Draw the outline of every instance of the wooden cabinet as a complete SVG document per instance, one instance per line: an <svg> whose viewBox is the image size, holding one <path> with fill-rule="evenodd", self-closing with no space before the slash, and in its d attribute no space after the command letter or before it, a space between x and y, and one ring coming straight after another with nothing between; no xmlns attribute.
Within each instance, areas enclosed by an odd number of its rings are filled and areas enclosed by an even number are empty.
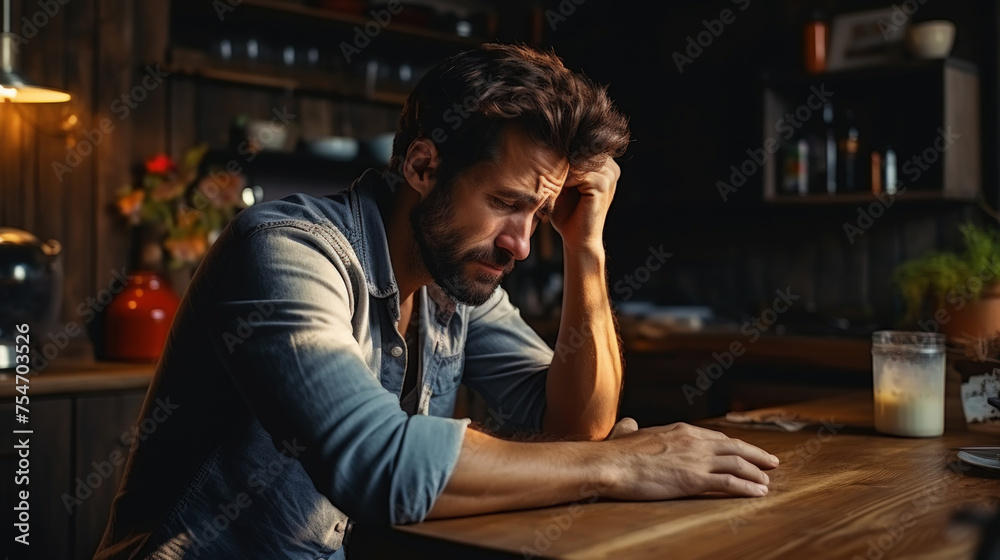
<svg viewBox="0 0 1000 560"><path fill-rule="evenodd" d="M128 453L129 431L136 423L146 391L130 390L118 392L93 394L87 393L31 398L31 424L26 427L34 432L30 437L29 496L30 526L28 550L19 550L13 545L11 558L86 560L92 557L106 526L112 502L122 478ZM1 485L4 503L17 504L16 492L25 488L14 484L13 474L17 469L19 459L13 446L18 435L6 430L0 438L0 469L4 474ZM8 419L14 418L14 403L0 403L0 415ZM3 543L13 543L14 529L12 523L4 523Z"/></svg>
<svg viewBox="0 0 1000 560"><path fill-rule="evenodd" d="M826 74L766 77L763 89L763 135L760 145L747 150L745 161L731 169L730 182L740 182L740 175L753 175L762 166L764 200L773 203L876 203L873 191L887 195L899 194L899 200L943 200L974 201L981 188L981 159L979 78L976 66L957 59L913 62L896 66L866 68ZM826 170L827 150L834 145L834 186L827 184ZM797 171L805 181L795 179ZM895 161L889 174L890 158Z"/></svg>
<svg viewBox="0 0 1000 560"><path fill-rule="evenodd" d="M660 425L681 421L690 422L737 411L768 407L860 389L870 390L872 380L870 366L870 343L863 339L793 336L763 336L753 342L737 333L694 333L669 334L655 339L627 339L625 343L626 381L619 415L633 417L640 426ZM739 342L738 355L732 353L734 342Z"/></svg>
<svg viewBox="0 0 1000 560"><path fill-rule="evenodd" d="M0 434L0 466L4 503L14 505L20 502L17 493L27 488L28 493L29 529L28 538L30 555L25 555L23 550L18 550L13 538L19 533L11 523L3 523L3 550L9 543L13 558L71 558L72 519L63 506L60 497L66 491L72 472L72 399L64 398L31 400L29 425L14 424L15 408L12 397L0 406L0 413L10 428ZM15 484L15 476L20 458L15 446L19 437L30 437L28 456L28 485ZM34 433L25 435L11 433L15 429L31 429Z"/></svg>
<svg viewBox="0 0 1000 560"><path fill-rule="evenodd" d="M145 396L145 392L130 392L119 394L90 396L82 395L75 398L75 435L76 441L74 457L75 475L72 485L74 492L79 486L81 491L89 493L89 497L78 506L73 516L73 539L76 560L91 558L99 543L107 524L112 503L123 476L132 438L132 429L136 424Z"/></svg>

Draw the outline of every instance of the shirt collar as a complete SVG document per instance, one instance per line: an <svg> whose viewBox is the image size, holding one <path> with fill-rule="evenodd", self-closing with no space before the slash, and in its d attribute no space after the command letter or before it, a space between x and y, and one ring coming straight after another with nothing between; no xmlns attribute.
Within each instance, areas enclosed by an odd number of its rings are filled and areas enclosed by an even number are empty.
<svg viewBox="0 0 1000 560"><path fill-rule="evenodd" d="M356 213L357 225L362 241L362 247L359 256L363 264L369 292L373 296L382 298L398 295L398 288L390 257L384 219L391 207L393 190L379 172L373 169L368 169L352 184L351 189L356 193L359 207ZM427 294L435 304L434 319L441 325L446 327L456 310L456 302L434 283L426 286Z"/></svg>
<svg viewBox="0 0 1000 560"><path fill-rule="evenodd" d="M362 262L367 280L369 293L373 296L382 298L391 296L398 293L398 287L392 268L385 225L382 212L387 212L391 203L391 190L377 170L367 169L350 187L355 194L358 207L354 209L356 224L361 243L361 250L358 255Z"/></svg>

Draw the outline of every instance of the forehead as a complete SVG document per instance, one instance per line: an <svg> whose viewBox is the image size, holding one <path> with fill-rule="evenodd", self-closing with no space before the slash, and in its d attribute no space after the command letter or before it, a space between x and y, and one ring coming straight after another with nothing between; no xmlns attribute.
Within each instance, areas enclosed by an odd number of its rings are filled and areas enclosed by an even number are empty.
<svg viewBox="0 0 1000 560"><path fill-rule="evenodd" d="M496 162L483 162L485 185L517 190L522 195L531 194L539 203L550 198L549 203L554 203L566 180L570 167L568 161L549 148L533 140L519 128L509 125L501 134L499 145L499 156Z"/></svg>

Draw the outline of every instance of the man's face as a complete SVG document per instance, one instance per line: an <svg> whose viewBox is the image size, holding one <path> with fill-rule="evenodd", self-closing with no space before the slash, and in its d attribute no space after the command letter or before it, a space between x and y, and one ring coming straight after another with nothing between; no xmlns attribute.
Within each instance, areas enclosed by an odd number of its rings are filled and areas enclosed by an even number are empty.
<svg viewBox="0 0 1000 560"><path fill-rule="evenodd" d="M487 301L503 279L513 268L515 260L523 260L528 256L531 236L540 218L550 212L564 184L569 168L568 162L550 150L530 140L518 129L509 126L501 136L498 162L479 162L457 176L448 189L437 185L410 215L421 260L436 283L455 300L468 305L479 305Z"/></svg>

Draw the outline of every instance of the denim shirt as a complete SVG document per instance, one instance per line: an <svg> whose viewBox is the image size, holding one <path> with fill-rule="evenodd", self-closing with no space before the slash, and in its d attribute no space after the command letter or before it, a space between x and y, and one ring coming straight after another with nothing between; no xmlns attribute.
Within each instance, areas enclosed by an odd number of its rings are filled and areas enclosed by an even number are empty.
<svg viewBox="0 0 1000 560"><path fill-rule="evenodd" d="M397 329L400 312L398 288L390 261L382 212L391 191L379 174L370 169L344 193L318 198L298 194L241 211L213 245L184 295L144 403L126 468L96 559L152 558L159 559L198 558L298 559L341 558L349 523L398 524L422 521L443 489L456 463L469 419L451 419L460 381L479 393L489 403L494 430L538 431L545 407L545 380L554 353L522 319L501 288L483 306L458 305L434 284L421 288L418 322L423 372L416 415L406 415L399 402L409 350Z"/></svg>

